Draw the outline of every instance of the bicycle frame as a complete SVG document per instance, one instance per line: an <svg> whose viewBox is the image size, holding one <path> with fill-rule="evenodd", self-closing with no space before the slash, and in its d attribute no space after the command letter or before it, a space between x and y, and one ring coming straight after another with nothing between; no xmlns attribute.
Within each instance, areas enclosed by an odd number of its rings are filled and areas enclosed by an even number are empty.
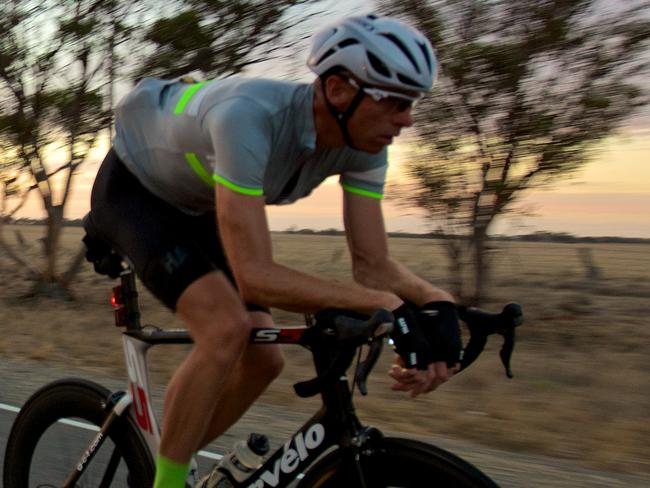
<svg viewBox="0 0 650 488"><path fill-rule="evenodd" d="M322 391L323 404L319 411L294 433L286 443L275 451L259 469L246 481L245 486L257 487L285 487L322 454L333 447L343 447L360 448L373 430L363 428L354 412L350 387L346 377L341 377L336 384L329 386ZM156 416L152 407L146 355L150 347L159 344L187 344L193 342L185 330L172 331L146 330L123 333L123 344L129 379L128 392L120 401L121 410L133 417L153 456L157 453L160 440L160 432ZM250 343L261 344L297 344L306 326L281 328L255 328L252 332Z"/></svg>
<svg viewBox="0 0 650 488"><path fill-rule="evenodd" d="M106 420L100 431L93 439L64 486L74 486L103 442L114 420L118 417L126 414L132 417L154 460L160 446L160 428L153 406L148 370L147 353L152 346L162 344L191 344L192 340L187 330L161 330L154 326L141 326L139 319L139 309L134 277L130 268L121 274L121 286L114 288L112 302L115 307L116 325L127 327L122 333L123 352L128 373L127 392L116 392ZM340 379L341 386L323 392L324 400L334 401L345 409L338 407L336 411L345 411L348 422L342 424L340 417L335 421L328 413L328 409L324 406L291 437L289 441L276 451L259 470L250 477L250 486L265 486L282 487L294 480L299 473L327 450L339 444L345 433L342 425L348 426L355 435L360 428L358 421L354 415L351 403L349 387L345 379ZM249 343L262 344L299 344L300 339L307 326L284 328L254 328ZM198 466L193 458L188 479L192 486L196 482Z"/></svg>
<svg viewBox="0 0 650 488"><path fill-rule="evenodd" d="M93 455L102 443L111 424L116 417L126 414L132 416L154 460L160 446L160 428L153 406L148 372L147 353L152 346L162 344L191 344L192 340L187 330L162 330L154 326L141 326L140 319L138 297L132 268L128 267L120 274L121 285L114 288L112 302L115 309L116 326L127 327L122 333L123 350L128 372L127 392L114 404L106 421L79 463L74 478L78 479ZM324 452L335 446L347 447L360 446L367 437L354 411L350 386L346 377L341 377L331 384L324 385L321 394L324 403L317 413L310 419L247 480L246 485L261 488L265 486L282 487L293 481L302 470L313 462ZM273 327L253 328L249 344L289 344L300 345L303 333L308 329L307 325L295 327L277 328ZM193 459L188 481L194 484L198 463ZM317 371L323 359L315 357Z"/></svg>
<svg viewBox="0 0 650 488"><path fill-rule="evenodd" d="M152 344L124 333L122 341L128 374L128 390L131 400L132 407L129 412L133 417L154 458L158 450L160 442L160 429L152 405L146 354Z"/></svg>

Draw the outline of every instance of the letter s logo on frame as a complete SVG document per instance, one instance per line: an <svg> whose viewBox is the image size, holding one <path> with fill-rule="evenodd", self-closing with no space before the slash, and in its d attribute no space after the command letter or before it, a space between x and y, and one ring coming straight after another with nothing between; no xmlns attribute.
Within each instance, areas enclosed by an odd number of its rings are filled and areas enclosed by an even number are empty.
<svg viewBox="0 0 650 488"><path fill-rule="evenodd" d="M273 328L267 328L265 329L257 329L255 332L255 342L273 342L277 341L281 329Z"/></svg>

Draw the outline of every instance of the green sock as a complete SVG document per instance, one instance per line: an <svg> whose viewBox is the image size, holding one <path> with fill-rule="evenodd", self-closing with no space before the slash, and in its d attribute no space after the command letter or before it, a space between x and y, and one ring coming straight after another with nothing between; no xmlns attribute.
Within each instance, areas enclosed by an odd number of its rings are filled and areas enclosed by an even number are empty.
<svg viewBox="0 0 650 488"><path fill-rule="evenodd" d="M158 454L156 464L156 474L153 488L185 488L185 484L189 469L189 463L181 464L167 458L160 454Z"/></svg>

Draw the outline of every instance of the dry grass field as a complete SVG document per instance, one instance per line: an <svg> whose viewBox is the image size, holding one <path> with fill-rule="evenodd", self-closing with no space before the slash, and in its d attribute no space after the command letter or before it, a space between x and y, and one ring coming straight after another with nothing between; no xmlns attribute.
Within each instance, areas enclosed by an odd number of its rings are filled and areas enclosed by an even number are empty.
<svg viewBox="0 0 650 488"><path fill-rule="evenodd" d="M425 398L412 399L391 391L386 373L393 355L385 353L369 384L370 396L358 400L360 415L388 429L426 435L443 434L513 451L546 454L602 470L649 473L650 358L647 350L650 343L650 245L618 244L541 244L504 242L497 244L492 252L496 270L489 288L491 296L485 308L498 309L510 300L523 303L527 321L520 330L513 360L514 380L507 379L497 358L498 340L491 340L486 354L470 369ZM97 275L86 265L74 285L75 302L62 302L51 299L18 299L30 287L23 272L0 253L2 316L0 323L0 358L60 365L124 375L119 334L112 326L111 310L107 302L111 282ZM343 237L273 235L277 259L288 265L338 280L349 280L349 261ZM446 257L440 241L419 239L391 239L392 253L427 279L444 286L449 282ZM292 395L291 384L313 375L307 353L293 348L287 351L287 370L262 398L264 402L280 404L296 411L308 411L317 400L302 400ZM154 376L163 382L186 351L180 347L150 354ZM177 327L172 317L145 292L142 302L146 322ZM601 277L591 280L580 258L580 248L590 247ZM82 229L67 228L64 261L76 250ZM34 243L30 251L36 256L39 227L20 227L26 241ZM277 311L277 322L295 324L299 317Z"/></svg>

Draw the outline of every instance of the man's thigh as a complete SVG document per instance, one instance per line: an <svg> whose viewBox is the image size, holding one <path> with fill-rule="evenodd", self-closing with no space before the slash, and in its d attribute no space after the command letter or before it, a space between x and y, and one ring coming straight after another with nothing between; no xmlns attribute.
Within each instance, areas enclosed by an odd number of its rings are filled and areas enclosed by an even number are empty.
<svg viewBox="0 0 650 488"><path fill-rule="evenodd" d="M109 154L99 171L92 195L92 219L103 235L118 251L132 262L137 274L146 287L170 309L175 310L178 298L189 285L206 274L221 269L232 282L232 277L220 243L214 211L197 216L184 213L150 193L124 166L115 155Z"/></svg>

